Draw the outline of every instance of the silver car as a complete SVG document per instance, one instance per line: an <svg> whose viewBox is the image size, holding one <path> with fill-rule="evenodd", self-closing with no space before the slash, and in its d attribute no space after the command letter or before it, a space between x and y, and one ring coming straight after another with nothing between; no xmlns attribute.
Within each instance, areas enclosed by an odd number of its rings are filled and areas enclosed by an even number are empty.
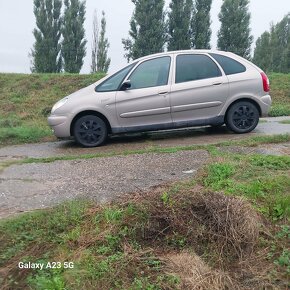
<svg viewBox="0 0 290 290"><path fill-rule="evenodd" d="M269 94L269 81L265 73L252 63L232 53L212 50L188 50L162 53L151 55L138 59L117 72L102 79L97 82L62 99L53 106L48 122L57 137L62 138L73 136L78 143L86 147L98 146L104 143L110 134L171 129L196 126L221 125L225 123L230 130L236 133L246 133L251 131L257 126L260 116L266 116L271 105L271 98Z"/></svg>

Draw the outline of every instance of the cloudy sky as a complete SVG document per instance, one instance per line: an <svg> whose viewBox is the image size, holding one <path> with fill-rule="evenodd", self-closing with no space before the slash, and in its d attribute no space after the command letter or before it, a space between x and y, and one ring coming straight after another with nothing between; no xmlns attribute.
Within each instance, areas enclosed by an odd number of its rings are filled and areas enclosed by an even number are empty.
<svg viewBox="0 0 290 290"><path fill-rule="evenodd" d="M33 12L33 0L0 0L0 72L6 72L29 73L31 64L28 56L34 42L32 31L35 26L35 20ZM86 31L86 37L88 41L87 48L87 54L83 68L81 73L89 73L90 69L90 55L92 27L92 21L94 10L97 9L100 18L102 9L106 12L107 24L107 34L110 44L109 55L112 59L111 64L110 71L114 71L127 63L123 56L124 52L121 39L127 37L129 28L129 23L133 10L134 6L130 0L86 0L86 7L87 9L85 27ZM290 9L289 0L250 0L250 10L252 15L251 26L255 40L266 30L268 30L271 22L276 23L282 19ZM213 0L213 4L211 13L212 17L212 47L215 48L217 39L216 35L220 25L217 17L223 0ZM166 8L170 1L166 0Z"/></svg>

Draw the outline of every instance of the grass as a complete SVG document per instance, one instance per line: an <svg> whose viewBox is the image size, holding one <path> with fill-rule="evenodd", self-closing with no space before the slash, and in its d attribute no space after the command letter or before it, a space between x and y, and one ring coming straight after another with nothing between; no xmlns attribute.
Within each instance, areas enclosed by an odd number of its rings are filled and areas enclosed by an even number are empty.
<svg viewBox="0 0 290 290"><path fill-rule="evenodd" d="M105 75L101 74L87 75L65 74L33 74L29 75L21 74L2 74L0 76L0 109L1 113L0 120L0 145L26 143L37 142L45 140L54 140L53 134L47 124L47 117L50 112L52 105L59 99L95 82Z"/></svg>
<svg viewBox="0 0 290 290"><path fill-rule="evenodd" d="M272 107L269 114L273 117L280 116L289 116L290 114L290 74L272 73L269 74L269 75L271 90L270 94L271 94L273 102Z"/></svg>
<svg viewBox="0 0 290 290"><path fill-rule="evenodd" d="M290 157L230 153L213 146L208 149L211 154L211 161L198 173L197 178L157 188L146 193L133 194L110 204L99 206L91 202L81 200L69 202L53 208L20 215L0 222L0 264L2 276L2 288L59 289L190 289L199 285L201 289L247 289L250 282L252 288L261 289L268 287L275 289L286 289L290 271L288 242L290 235L290 198ZM18 269L18 261L43 263L54 262L61 262L60 267L31 270ZM247 144L257 145L257 140L250 140ZM243 274L246 270L249 281ZM259 138L259 142L266 140Z"/></svg>
<svg viewBox="0 0 290 290"><path fill-rule="evenodd" d="M2 74L0 76L0 109L1 113L0 120L0 145L16 144L54 140L54 137L47 124L47 118L52 106L56 101L65 96L96 81L105 75L101 74L89 75L63 74L32 74L28 75L22 74ZM290 74L281 74L273 73L269 75L271 83L271 94L273 98L273 106L270 113L271 116L290 115L290 104L289 100L290 94Z"/></svg>
<svg viewBox="0 0 290 290"><path fill-rule="evenodd" d="M290 124L290 120L284 120L282 121L278 122L281 124Z"/></svg>

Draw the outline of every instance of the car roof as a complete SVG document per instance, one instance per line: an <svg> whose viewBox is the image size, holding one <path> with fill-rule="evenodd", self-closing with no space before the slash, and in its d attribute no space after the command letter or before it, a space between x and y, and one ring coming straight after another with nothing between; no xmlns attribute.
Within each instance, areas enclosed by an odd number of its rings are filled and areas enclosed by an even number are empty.
<svg viewBox="0 0 290 290"><path fill-rule="evenodd" d="M139 58L134 60L134 62L138 62L144 60L156 57L165 56L175 54L184 54L188 53L192 54L197 53L195 54L204 53L214 53L223 55L227 55L233 57L237 56L234 53L217 50L207 49L191 49L189 50L180 50L163 52L149 55Z"/></svg>

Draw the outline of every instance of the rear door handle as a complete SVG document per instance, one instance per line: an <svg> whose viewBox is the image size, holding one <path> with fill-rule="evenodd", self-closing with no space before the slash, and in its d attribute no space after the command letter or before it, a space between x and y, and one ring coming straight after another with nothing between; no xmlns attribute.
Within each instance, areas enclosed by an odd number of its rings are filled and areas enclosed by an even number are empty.
<svg viewBox="0 0 290 290"><path fill-rule="evenodd" d="M162 91L157 94L161 95L167 95L168 93L168 91Z"/></svg>

